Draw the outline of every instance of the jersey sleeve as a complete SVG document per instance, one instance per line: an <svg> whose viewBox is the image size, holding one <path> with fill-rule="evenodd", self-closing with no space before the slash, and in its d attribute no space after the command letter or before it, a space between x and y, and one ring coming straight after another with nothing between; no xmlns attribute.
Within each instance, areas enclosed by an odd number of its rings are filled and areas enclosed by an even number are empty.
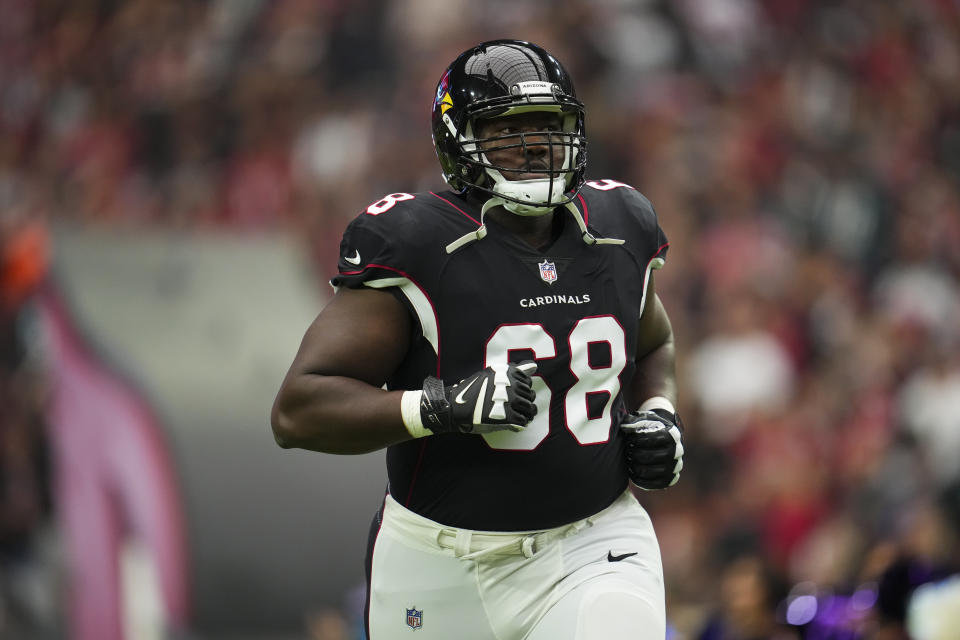
<svg viewBox="0 0 960 640"><path fill-rule="evenodd" d="M623 240L626 248L640 265L652 269L658 269L664 265L669 245L666 235L659 224L657 214L650 200L632 186L613 180L588 181L582 193L585 207L589 213L588 224L605 237Z"/></svg>
<svg viewBox="0 0 960 640"><path fill-rule="evenodd" d="M403 276L401 257L396 249L396 235L377 217L362 213L349 224L341 239L338 263L338 274L331 279L331 284L336 288L344 287L357 288Z"/></svg>
<svg viewBox="0 0 960 640"><path fill-rule="evenodd" d="M414 201L414 195L403 199L391 198L388 208L376 213L361 213L349 224L342 237L338 262L338 274L329 281L336 290L342 287L354 289L368 288L379 289L391 294L403 304L418 324L411 329L431 345L435 354L438 348L438 329L428 292L432 282L427 282L431 257L437 251L429 252L433 236L423 233L423 216L430 212ZM442 244L432 243L437 245L442 252Z"/></svg>
<svg viewBox="0 0 960 640"><path fill-rule="evenodd" d="M659 224L657 213L652 203L641 193L634 189L624 190L624 197L627 207L639 223L641 244L643 248L643 256L647 257L649 268L654 269L660 269L665 263L669 247L669 242L665 233Z"/></svg>

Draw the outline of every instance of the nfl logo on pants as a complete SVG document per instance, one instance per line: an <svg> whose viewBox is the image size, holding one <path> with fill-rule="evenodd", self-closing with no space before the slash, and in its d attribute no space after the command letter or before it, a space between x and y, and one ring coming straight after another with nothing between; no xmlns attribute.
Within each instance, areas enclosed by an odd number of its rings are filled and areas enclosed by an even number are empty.
<svg viewBox="0 0 960 640"><path fill-rule="evenodd" d="M413 608L406 609L406 624L413 629L418 629L422 627L422 610L417 610L415 607Z"/></svg>

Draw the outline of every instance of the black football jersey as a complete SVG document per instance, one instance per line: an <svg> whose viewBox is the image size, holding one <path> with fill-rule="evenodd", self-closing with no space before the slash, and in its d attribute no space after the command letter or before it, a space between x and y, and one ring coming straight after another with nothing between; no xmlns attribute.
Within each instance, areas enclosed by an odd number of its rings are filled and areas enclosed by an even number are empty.
<svg viewBox="0 0 960 640"><path fill-rule="evenodd" d="M549 528L586 517L606 507L628 486L619 424L625 411L621 391L634 376L638 320L643 307L650 270L662 266L668 245L650 202L632 187L611 180L589 181L574 202L594 237L624 242L588 244L570 212L561 208L555 215L564 216L562 230L547 250L536 250L492 220L486 220L487 236L448 252L449 244L481 226L479 205L452 192L394 193L371 205L348 225L342 240L338 274L331 282L336 287L376 287L390 290L410 309L416 330L404 362L387 383L388 389L420 389L425 376L435 375L449 385L493 363L534 359L539 366L533 378L538 413L524 431L478 435L450 434L433 435L392 446L387 450L388 489L397 501L421 515L446 525L480 530L517 531Z"/></svg>

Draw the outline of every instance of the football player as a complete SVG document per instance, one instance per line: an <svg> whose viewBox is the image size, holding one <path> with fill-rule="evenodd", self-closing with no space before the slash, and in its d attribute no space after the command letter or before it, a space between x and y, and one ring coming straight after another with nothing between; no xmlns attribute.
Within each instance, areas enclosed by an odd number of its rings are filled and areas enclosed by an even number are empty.
<svg viewBox="0 0 960 640"><path fill-rule="evenodd" d="M683 454L676 404L673 335L669 319L654 289L653 271L663 266L668 244L650 202L633 187L611 179L584 180L587 152L583 107L566 70L549 52L527 41L499 40L482 43L461 54L443 74L433 99L433 140L448 190L422 193L392 193L369 205L351 223L343 236L334 296L308 330L275 401L271 422L278 445L345 455L387 448L388 491L371 527L367 561L367 637L381 640L417 629L416 638L498 640L665 638L663 577L658 543L650 520L629 486L660 490L677 482Z"/></svg>

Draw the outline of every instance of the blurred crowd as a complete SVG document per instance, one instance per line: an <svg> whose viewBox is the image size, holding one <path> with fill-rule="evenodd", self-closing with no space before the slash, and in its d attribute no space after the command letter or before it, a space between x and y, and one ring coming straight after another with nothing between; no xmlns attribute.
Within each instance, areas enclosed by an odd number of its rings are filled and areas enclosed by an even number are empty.
<svg viewBox="0 0 960 640"><path fill-rule="evenodd" d="M642 495L661 537L668 588L668 616L677 638L732 640L771 638L947 638L930 625L960 607L956 575L960 551L960 4L954 0L350 0L0 0L0 223L5 343L44 263L18 254L26 242L45 253L44 224L185 231L291 232L313 255L319 283L334 273L340 233L353 216L385 193L443 188L429 130L429 111L438 76L458 52L483 39L514 36L543 45L566 64L588 109L589 176L633 183L653 201L672 244L667 264L656 282L677 334L689 463L680 483L668 492ZM8 567L45 511L43 444L36 436L43 389L17 348L4 346L0 388L0 573Z"/></svg>

